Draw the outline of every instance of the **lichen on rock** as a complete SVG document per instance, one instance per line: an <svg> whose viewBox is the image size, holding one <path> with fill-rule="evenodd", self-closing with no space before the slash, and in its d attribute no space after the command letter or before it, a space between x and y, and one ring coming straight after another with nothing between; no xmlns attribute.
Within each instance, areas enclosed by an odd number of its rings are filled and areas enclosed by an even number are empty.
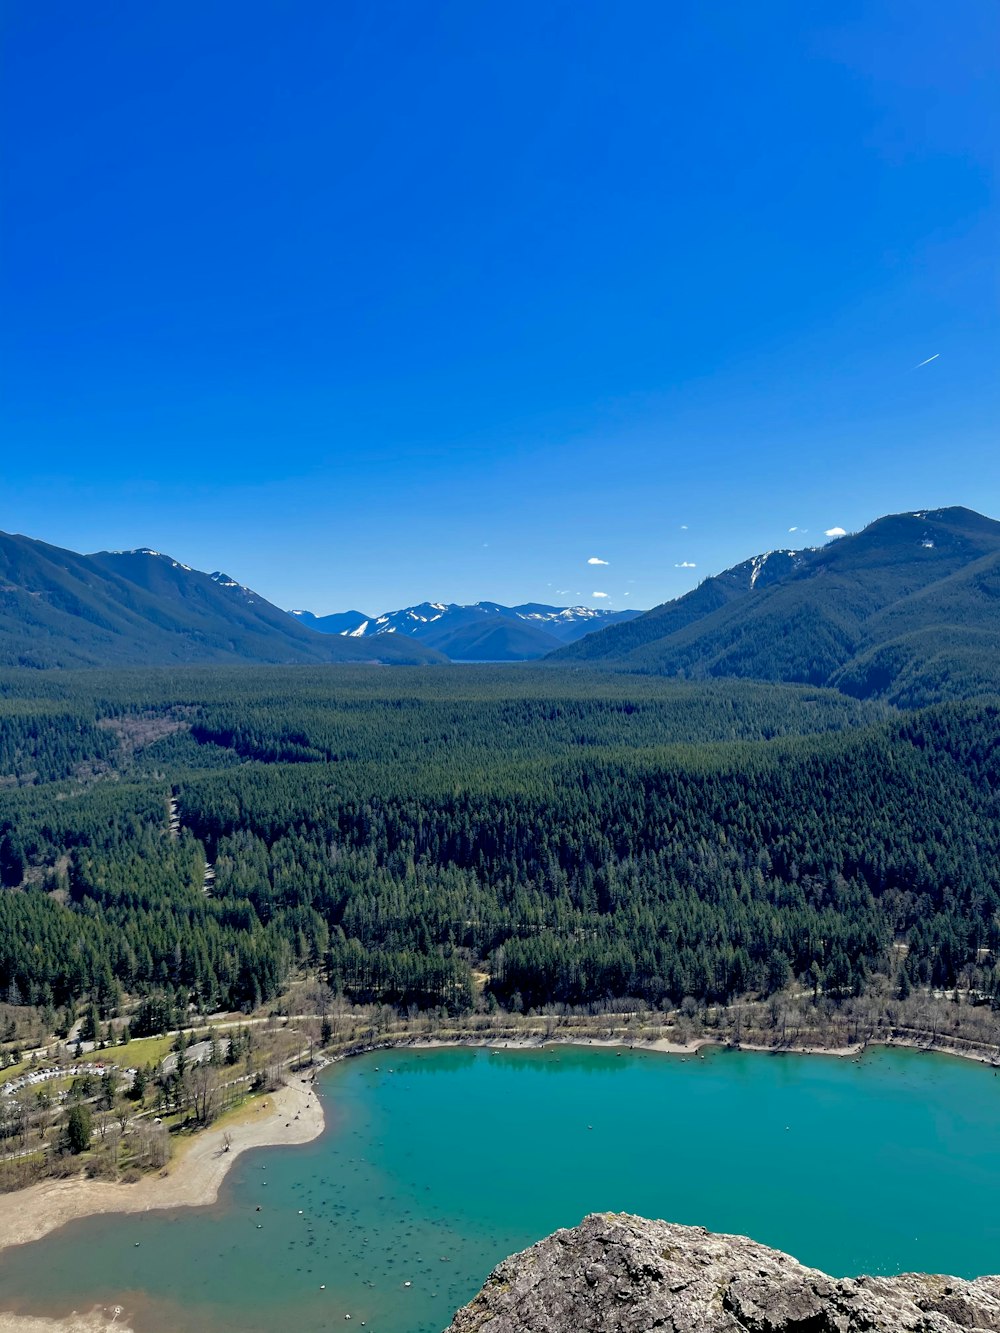
<svg viewBox="0 0 1000 1333"><path fill-rule="evenodd" d="M970 1280L918 1274L838 1280L750 1239L621 1214L593 1214L576 1228L560 1231L497 1266L479 1295L457 1314L447 1333L702 1333L959 1333L1000 1333L1000 1276Z"/></svg>

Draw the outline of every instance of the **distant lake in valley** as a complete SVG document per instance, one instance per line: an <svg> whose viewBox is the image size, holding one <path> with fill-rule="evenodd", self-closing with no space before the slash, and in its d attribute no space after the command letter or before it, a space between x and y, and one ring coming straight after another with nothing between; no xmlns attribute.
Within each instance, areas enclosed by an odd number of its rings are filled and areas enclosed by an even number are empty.
<svg viewBox="0 0 1000 1333"><path fill-rule="evenodd" d="M288 1327L310 1333L345 1323L370 1333L440 1333L501 1258L594 1211L626 1211L750 1236L835 1275L926 1270L971 1277L1000 1269L1000 1082L992 1068L907 1050L876 1050L860 1060L708 1050L702 1058L603 1048L555 1046L536 1051L461 1049L385 1051L342 1062L321 1076L328 1128L307 1147L261 1149L239 1157L214 1207L85 1219L41 1240L0 1254L0 1308L57 1316L99 1303L119 1304L140 1333L268 1333Z"/></svg>

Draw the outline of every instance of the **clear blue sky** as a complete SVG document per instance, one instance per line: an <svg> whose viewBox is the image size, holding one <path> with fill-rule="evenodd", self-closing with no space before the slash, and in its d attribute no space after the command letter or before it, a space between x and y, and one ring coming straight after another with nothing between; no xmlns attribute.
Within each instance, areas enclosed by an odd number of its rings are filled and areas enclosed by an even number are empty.
<svg viewBox="0 0 1000 1333"><path fill-rule="evenodd" d="M840 2L609 0L296 0L152 4L5 0L0 11L2 147L2 527L82 550L152 545L202 569L222 567L281 605L378 612L421 599L583 602L648 606L761 549L810 542L896 509L961 502L1000 516L997 154L1000 143L1000 4L995 0Z"/></svg>

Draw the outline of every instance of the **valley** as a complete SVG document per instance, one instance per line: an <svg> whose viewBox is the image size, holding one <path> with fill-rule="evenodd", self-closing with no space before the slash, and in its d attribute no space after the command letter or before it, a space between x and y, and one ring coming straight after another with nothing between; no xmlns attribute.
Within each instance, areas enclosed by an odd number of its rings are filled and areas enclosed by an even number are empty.
<svg viewBox="0 0 1000 1333"><path fill-rule="evenodd" d="M0 338L0 1333L858 1333L1000 1333L1000 508L996 217L1000 12L998 2L675 5L646 0L148 5L4 2L2 216Z"/></svg>
<svg viewBox="0 0 1000 1333"><path fill-rule="evenodd" d="M297 1110L282 1127L264 1108L344 1056L379 1050L402 1068L455 1044L474 1061L525 1052L555 1071L574 1049L704 1065L732 1055L794 1062L802 1052L841 1052L845 1069L962 1054L990 1088L1000 1055L999 712L988 655L952 662L957 619L987 643L989 548L1000 526L956 510L886 519L816 552L760 557L669 605L593 632L535 663L450 665L425 637L316 632L224 576L200 576L150 550L92 559L164 604L218 606L314 646L413 644L434 659L384 672L366 662L197 662L0 669L0 1182L7 1191L64 1189L80 1217L133 1198L159 1208L204 1197L160 1190L157 1174L205 1159L204 1180L222 1181L248 1116L256 1128L245 1144L302 1142ZM129 1315L137 1329L228 1326L219 1310L170 1304L146 1269ZM740 617L771 658L648 659L641 654L739 629ZM856 687L859 655L882 653L875 627L907 638L910 665ZM427 1305L427 1330L473 1293L474 1266L505 1254L499 1239ZM800 672L831 639L815 627L836 613L853 657ZM116 1268L94 1284L68 1278L97 1305L135 1280ZM412 1328L389 1295L373 1306L383 1327ZM321 1143L340 1142L343 1106L337 1101ZM19 1287L18 1309L63 1316ZM936 1263L933 1254L899 1248L898 1264ZM334 1283L360 1310L366 1304L344 1273ZM516 1227L502 1241L509 1249L534 1237ZM782 633L753 626L788 612ZM506 619L501 608L474 613L489 625ZM635 1194L635 1208L676 1207ZM62 1233L38 1244L62 1256ZM569 1210L537 1223L578 1222ZM621 654L621 635L645 645Z"/></svg>

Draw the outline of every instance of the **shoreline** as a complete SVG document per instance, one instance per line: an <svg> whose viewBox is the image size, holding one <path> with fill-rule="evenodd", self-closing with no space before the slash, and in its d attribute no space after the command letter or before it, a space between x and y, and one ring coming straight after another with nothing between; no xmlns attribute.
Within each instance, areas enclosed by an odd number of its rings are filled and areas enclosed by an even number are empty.
<svg viewBox="0 0 1000 1333"><path fill-rule="evenodd" d="M965 1051L949 1046L933 1046L904 1038L876 1039L837 1047L813 1045L771 1046L750 1042L732 1043L712 1037L698 1037L685 1044L662 1038L632 1040L622 1037L590 1037L580 1034L563 1036L529 1035L513 1037L452 1036L442 1037L393 1034L382 1041L352 1048L332 1057L333 1062L382 1049L444 1049L452 1047L538 1050L548 1046L568 1046L618 1048L689 1057L708 1049L739 1051L776 1056L817 1056L841 1059L856 1058L869 1050L880 1049L893 1050L904 1049L926 1054L949 1056L1000 1070L1000 1056L987 1054L982 1051Z"/></svg>
<svg viewBox="0 0 1000 1333"><path fill-rule="evenodd" d="M260 1147L293 1146L314 1141L325 1129L325 1113L311 1076L293 1079L237 1122L204 1131L192 1139L164 1171L131 1185L83 1179L43 1181L2 1197L16 1202L16 1209L0 1207L0 1250L37 1241L71 1221L108 1213L129 1214L174 1208L208 1206L216 1201L229 1170L243 1152ZM650 1051L671 1056L704 1058L705 1048L732 1049L777 1056L821 1056L857 1060L868 1048L904 1049L959 1058L995 1068L1000 1065L996 1057L945 1047L937 1048L904 1039L858 1043L843 1047L772 1047L745 1042L734 1048L727 1042L703 1036L684 1044L660 1037L650 1041L568 1035L438 1037L395 1034L380 1042L354 1047L332 1057L333 1063L383 1049L431 1050L463 1047L502 1050L538 1050L552 1046L598 1047ZM122 1307L98 1307L59 1318L41 1317L0 1310L0 1333L103 1333L112 1328L118 1333L133 1333L120 1319ZM228 1151L223 1146L225 1134L232 1135Z"/></svg>
<svg viewBox="0 0 1000 1333"><path fill-rule="evenodd" d="M134 1333L130 1326L119 1321L120 1307L97 1307L84 1314L74 1313L63 1318L49 1318L0 1312L0 1333L105 1333L112 1328L118 1333Z"/></svg>
<svg viewBox="0 0 1000 1333"><path fill-rule="evenodd" d="M287 1084L262 1099L254 1109L247 1108L237 1122L227 1121L194 1137L160 1174L146 1176L134 1184L89 1180L81 1176L67 1180L45 1180L0 1197L0 1251L37 1241L72 1221L108 1213L130 1214L175 1208L207 1206L217 1201L223 1181L239 1156L250 1149L301 1145L317 1139L326 1127L322 1104L311 1079L297 1075ZM132 1333L120 1319L121 1307L98 1307L86 1312L76 1312L61 1318L47 1318L0 1310L0 1333L101 1333L112 1326L119 1333ZM232 1136L228 1150L225 1146L225 1135Z"/></svg>
<svg viewBox="0 0 1000 1333"><path fill-rule="evenodd" d="M132 1184L75 1178L41 1181L0 1197L17 1203L16 1211L0 1207L0 1250L37 1240L68 1222L108 1212L132 1213L179 1207L209 1206L216 1201L226 1175L241 1153L256 1147L294 1146L314 1141L325 1129L325 1113L311 1077L295 1075L293 1080L243 1112L239 1122L226 1122L193 1136L163 1171ZM326 1059L331 1064L383 1049L429 1050L455 1048L510 1050L536 1050L558 1046L596 1047L655 1052L672 1056L693 1057L707 1049L734 1050L777 1056L821 1056L841 1059L856 1058L871 1049L904 1049L972 1061L1000 1069L1000 1060L978 1052L961 1051L951 1047L933 1047L903 1039L854 1043L843 1047L803 1046L772 1047L750 1042L735 1046L706 1035L682 1044L666 1038L640 1040L574 1035L476 1036L425 1036L394 1034L379 1042L353 1047ZM229 1151L222 1147L225 1134L232 1135Z"/></svg>

